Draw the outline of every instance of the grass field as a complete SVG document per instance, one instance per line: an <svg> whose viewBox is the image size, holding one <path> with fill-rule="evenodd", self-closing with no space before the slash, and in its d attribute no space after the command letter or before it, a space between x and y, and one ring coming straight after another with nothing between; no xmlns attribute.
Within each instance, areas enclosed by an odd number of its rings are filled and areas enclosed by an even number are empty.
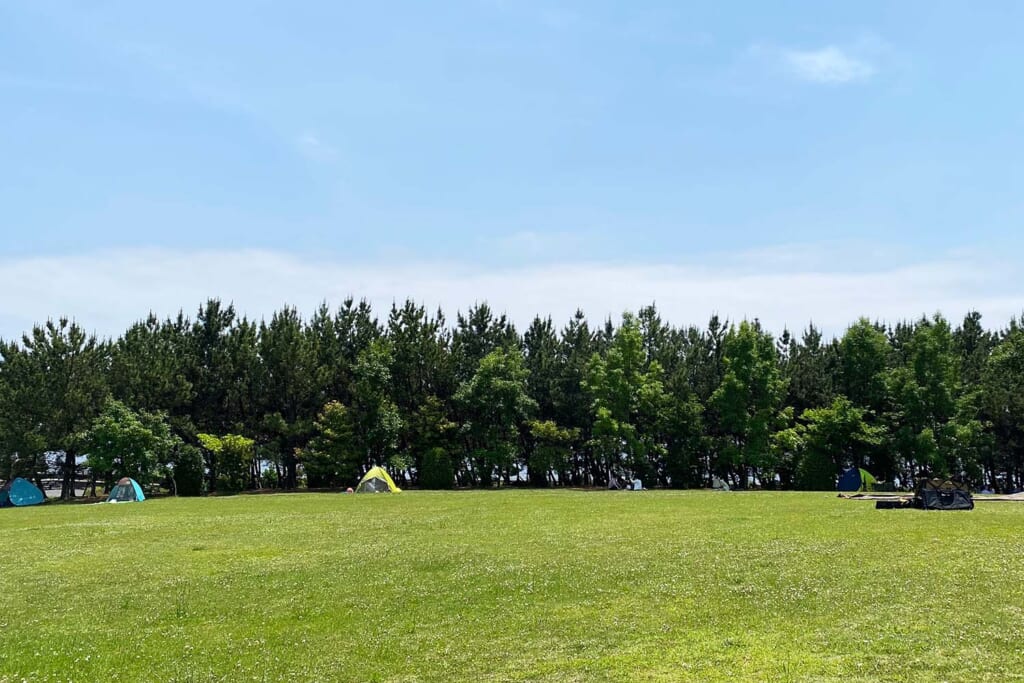
<svg viewBox="0 0 1024 683"><path fill-rule="evenodd" d="M867 680L907 681L1020 680L1024 677L1024 504L983 503L973 512L876 511L870 503L839 500L832 494L776 493L507 491L370 495L304 494L158 500L115 506L56 505L0 511L0 680L338 681Z"/></svg>

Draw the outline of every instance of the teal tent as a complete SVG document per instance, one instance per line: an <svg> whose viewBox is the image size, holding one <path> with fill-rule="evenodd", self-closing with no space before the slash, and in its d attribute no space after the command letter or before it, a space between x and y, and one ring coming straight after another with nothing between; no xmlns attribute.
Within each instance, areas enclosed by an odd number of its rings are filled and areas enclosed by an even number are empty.
<svg viewBox="0 0 1024 683"><path fill-rule="evenodd" d="M108 503L128 502L141 502L145 500L144 494L139 484L132 478L125 477L118 481L117 485L112 488L107 500Z"/></svg>
<svg viewBox="0 0 1024 683"><path fill-rule="evenodd" d="M23 506L35 505L44 502L45 497L42 491L37 487L26 479L18 477L12 480L0 488L0 507Z"/></svg>

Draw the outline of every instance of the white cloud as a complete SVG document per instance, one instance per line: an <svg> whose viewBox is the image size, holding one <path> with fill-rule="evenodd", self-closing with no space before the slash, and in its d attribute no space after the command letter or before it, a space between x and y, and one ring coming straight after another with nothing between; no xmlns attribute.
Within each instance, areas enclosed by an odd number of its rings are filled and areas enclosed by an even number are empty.
<svg viewBox="0 0 1024 683"><path fill-rule="evenodd" d="M840 84L868 80L876 71L871 63L853 56L838 47L830 45L816 50L783 50L782 57L789 70L797 77L806 81L824 84Z"/></svg>
<svg viewBox="0 0 1024 683"><path fill-rule="evenodd" d="M494 269L472 268L450 263L416 263L377 265L337 262L270 250L202 251L148 249L109 251L70 256L11 258L0 262L0 337L12 338L45 318L67 315L102 335L115 335L151 311L163 317L183 309L191 315L208 296L230 301L252 318L266 317L286 303L308 314L323 300L337 306L347 295L368 299L382 318L393 301L411 297L431 308L441 305L451 319L456 311L485 300L524 327L536 313L551 315L561 324L579 307L595 321L655 302L665 318L676 324L704 324L712 312L734 320L757 317L776 334L785 326L800 331L811 320L830 333L840 333L861 314L893 321L941 311L954 320L973 308L981 311L990 325L1001 325L1021 312L1024 284L1020 269L980 254L962 254L925 262L894 264L874 270L822 266L826 259L812 259L813 266L801 269L791 260L772 265L777 250L706 259L697 265L582 263Z"/></svg>

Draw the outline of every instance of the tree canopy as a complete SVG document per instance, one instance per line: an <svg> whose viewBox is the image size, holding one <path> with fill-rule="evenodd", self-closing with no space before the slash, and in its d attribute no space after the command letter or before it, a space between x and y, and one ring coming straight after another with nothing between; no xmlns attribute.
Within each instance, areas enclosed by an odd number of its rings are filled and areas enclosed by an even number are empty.
<svg viewBox="0 0 1024 683"><path fill-rule="evenodd" d="M705 486L717 475L736 487L828 487L843 466L866 467L882 480L908 482L922 474L943 474L1002 491L1024 488L1024 331L1016 318L1002 329L987 329L976 312L955 326L940 316L885 324L861 318L836 338L828 339L815 326L774 336L754 319L731 323L712 316L705 327L670 325L653 305L594 326L578 311L562 326L538 316L523 333L484 302L456 315L450 326L441 310L431 313L410 300L393 306L382 323L367 303L348 300L335 310L323 304L308 319L289 306L263 321L252 321L218 300L209 300L191 318L183 313L163 320L148 315L115 339L98 339L67 319L37 325L18 340L0 340L0 479L21 476L58 481L66 498L86 479L107 484L125 475L182 493L231 492L253 487L350 486L372 465L385 465L405 486L604 485L611 471L624 470L653 486Z"/></svg>

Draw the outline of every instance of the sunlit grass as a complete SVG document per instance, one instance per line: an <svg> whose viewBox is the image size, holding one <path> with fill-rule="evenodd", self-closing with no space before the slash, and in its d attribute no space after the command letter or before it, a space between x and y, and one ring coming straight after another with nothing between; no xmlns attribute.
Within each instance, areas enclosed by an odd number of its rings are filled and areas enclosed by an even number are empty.
<svg viewBox="0 0 1024 683"><path fill-rule="evenodd" d="M972 512L875 511L870 503L839 500L831 494L671 492L482 491L364 496L323 494L151 500L141 504L43 507L0 511L0 681L41 680L353 680L581 680L1005 680L1022 677L1024 661L1024 504L986 502Z"/></svg>

